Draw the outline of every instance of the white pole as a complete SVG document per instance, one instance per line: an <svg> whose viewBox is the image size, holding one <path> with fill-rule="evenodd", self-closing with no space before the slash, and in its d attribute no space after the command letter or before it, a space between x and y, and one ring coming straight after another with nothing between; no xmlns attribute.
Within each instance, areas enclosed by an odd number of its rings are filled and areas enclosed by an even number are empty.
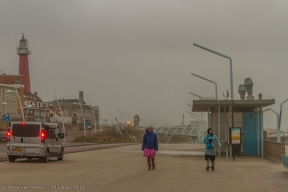
<svg viewBox="0 0 288 192"><path fill-rule="evenodd" d="M44 116L46 121L46 111L49 105L47 105L45 109L43 119L42 117L42 122L44 122ZM49 112L50 114L50 110L49 108Z"/></svg>
<svg viewBox="0 0 288 192"><path fill-rule="evenodd" d="M82 114L83 121L84 127L84 136L86 136L86 129L84 116L82 106L78 98L78 102L80 106Z"/></svg>
<svg viewBox="0 0 288 192"><path fill-rule="evenodd" d="M91 104L89 100L90 108L91 106L92 110L94 119L95 127L95 134L96 132L97 124L96 126L97 123L95 117L93 106Z"/></svg>
<svg viewBox="0 0 288 192"><path fill-rule="evenodd" d="M220 143L221 141L221 137L220 122L220 102L217 98L218 102L218 136ZM221 157L221 149L222 148L218 147L219 153L219 157Z"/></svg>
<svg viewBox="0 0 288 192"><path fill-rule="evenodd" d="M100 123L100 132L104 131L103 130L103 125L101 124L103 120L102 119L102 115L99 108L98 107L98 111L100 116L99 125Z"/></svg>
<svg viewBox="0 0 288 192"><path fill-rule="evenodd" d="M27 107L25 119L26 122L27 120L27 115L29 108Z"/></svg>
<svg viewBox="0 0 288 192"><path fill-rule="evenodd" d="M57 98L56 94L55 93L55 97L57 101L58 105L59 108L61 113L62 118L62 122L64 137L65 135L66 137L65 127L64 123L63 114L61 107ZM65 143L65 137L63 139ZM57 113L57 110L56 111Z"/></svg>
<svg viewBox="0 0 288 192"><path fill-rule="evenodd" d="M14 83L14 87L18 97L19 102L21 109L23 121L24 121L24 114L22 105L18 91L15 84Z"/></svg>

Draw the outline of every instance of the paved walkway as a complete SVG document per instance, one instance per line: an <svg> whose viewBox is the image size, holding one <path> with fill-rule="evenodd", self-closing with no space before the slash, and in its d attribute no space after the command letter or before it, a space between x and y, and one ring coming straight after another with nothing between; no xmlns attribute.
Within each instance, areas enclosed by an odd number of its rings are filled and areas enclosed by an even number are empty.
<svg viewBox="0 0 288 192"><path fill-rule="evenodd" d="M54 185L85 185L85 191L91 191L108 192L113 191L122 192L145 192L149 191L162 192L184 192L188 191L203 192L264 192L288 192L288 169L284 168L282 164L278 163L274 163L268 160L257 157L236 157L236 161L226 157L216 158L216 171L211 171L207 172L205 169L206 165L203 154L204 149L204 145L190 144L160 144L156 159L156 170L147 170L146 158L142 157L141 144L113 148L66 154L63 162L55 160L44 165L38 161L19 160L14 163L4 162L0 162L0 172L4 172L7 174L0 176L0 184L5 185L45 185L49 186ZM27 178L27 170L31 174ZM16 174L19 180L14 179ZM39 175L45 175L46 177L39 177ZM59 175L54 173L59 171ZM44 191L54 191L51 189Z"/></svg>
<svg viewBox="0 0 288 192"><path fill-rule="evenodd" d="M126 174L124 173L120 176L112 176L114 182L109 182L105 184L100 184L102 191L126 191L123 189L130 189L128 191L191 191L236 192L248 192L279 191L288 192L288 169L284 168L282 164L278 163L274 163L268 160L257 157L236 157L234 162L232 158L220 157L216 157L216 171L205 171L206 164L203 153L204 149L204 145L194 144L161 144L156 159L156 170L150 171L146 170L146 160L142 156L142 160L138 157L142 155L140 149L141 145L136 145L117 148L109 149L110 153L120 153L119 159L126 154L129 165L120 160L121 166L126 166L128 173L130 172L130 169L137 169L137 173ZM140 171L138 166L141 166Z"/></svg>

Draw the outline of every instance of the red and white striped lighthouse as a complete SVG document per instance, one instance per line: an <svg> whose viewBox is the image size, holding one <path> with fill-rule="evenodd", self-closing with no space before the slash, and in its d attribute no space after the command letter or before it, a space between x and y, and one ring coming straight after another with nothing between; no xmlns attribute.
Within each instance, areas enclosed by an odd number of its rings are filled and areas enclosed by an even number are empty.
<svg viewBox="0 0 288 192"><path fill-rule="evenodd" d="M30 80L29 67L28 56L31 52L28 47L28 45L27 41L24 37L24 35L22 32L22 38L19 43L19 45L17 48L17 53L19 56L19 75L22 75L23 77L24 92L31 92Z"/></svg>

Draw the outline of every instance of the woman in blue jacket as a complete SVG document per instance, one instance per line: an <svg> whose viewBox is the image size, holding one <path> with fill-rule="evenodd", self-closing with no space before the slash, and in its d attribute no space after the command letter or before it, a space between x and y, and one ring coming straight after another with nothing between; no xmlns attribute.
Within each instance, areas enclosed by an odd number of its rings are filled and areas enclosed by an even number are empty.
<svg viewBox="0 0 288 192"><path fill-rule="evenodd" d="M215 169L215 161L216 149L215 144L218 143L216 144L220 147L222 147L221 144L218 139L216 135L213 134L213 132L212 128L209 128L207 131L207 135L204 137L204 141L202 141L206 144L205 153L205 159L207 162L206 170L209 171L210 166L209 168L210 160L212 165L211 168L213 172Z"/></svg>
<svg viewBox="0 0 288 192"><path fill-rule="evenodd" d="M156 151L158 151L158 142L157 135L153 132L153 128L151 127L150 127L144 131L147 133L143 136L142 145L143 156L146 157L147 157L148 166L148 170L151 170L151 161L152 163L152 168L155 169L155 159Z"/></svg>

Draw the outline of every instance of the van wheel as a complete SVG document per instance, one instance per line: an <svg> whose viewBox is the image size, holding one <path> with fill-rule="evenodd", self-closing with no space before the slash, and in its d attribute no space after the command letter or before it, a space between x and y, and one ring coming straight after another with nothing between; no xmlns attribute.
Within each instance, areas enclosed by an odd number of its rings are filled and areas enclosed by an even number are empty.
<svg viewBox="0 0 288 192"><path fill-rule="evenodd" d="M8 156L9 163L10 162L15 162L16 158L12 156Z"/></svg>
<svg viewBox="0 0 288 192"><path fill-rule="evenodd" d="M45 158L44 156L42 160L42 161L46 163L48 163L50 157L49 154L49 150L46 150Z"/></svg>
<svg viewBox="0 0 288 192"><path fill-rule="evenodd" d="M61 151L60 156L56 159L60 160L63 160L64 156L64 148L62 148Z"/></svg>

